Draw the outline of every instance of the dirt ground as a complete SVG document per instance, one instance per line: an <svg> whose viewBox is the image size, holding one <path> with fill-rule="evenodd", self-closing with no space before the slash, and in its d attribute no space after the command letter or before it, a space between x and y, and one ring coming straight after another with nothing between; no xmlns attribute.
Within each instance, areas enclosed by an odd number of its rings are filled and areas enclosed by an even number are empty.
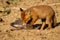
<svg viewBox="0 0 60 40"><path fill-rule="evenodd" d="M0 19L1 17L4 21L5 22L0 22L0 40L60 40L60 0L0 0L0 11L4 11L8 10L6 11L10 10L12 11L8 14L5 12L0 12ZM10 23L15 21L16 18L20 18L20 15L21 11L20 13L19 8L23 8L25 10L30 7L32 6L36 6L37 5L47 5L51 6L54 10L56 15L57 22L56 27L48 30L49 29L42 30L42 31L37 29L25 30L27 29L20 30L16 30L12 31L11 29L17 29L13 27L10 25ZM39 20L35 23L38 24L42 21Z"/></svg>

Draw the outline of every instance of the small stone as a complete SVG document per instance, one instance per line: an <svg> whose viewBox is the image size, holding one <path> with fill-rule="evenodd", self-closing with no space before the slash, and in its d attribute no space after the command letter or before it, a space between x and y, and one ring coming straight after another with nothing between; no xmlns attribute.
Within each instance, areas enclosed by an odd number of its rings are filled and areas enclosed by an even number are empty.
<svg viewBox="0 0 60 40"><path fill-rule="evenodd" d="M4 22L5 21L1 18L0 17L0 22Z"/></svg>
<svg viewBox="0 0 60 40"><path fill-rule="evenodd" d="M6 32L9 32L9 30L6 30Z"/></svg>
<svg viewBox="0 0 60 40"><path fill-rule="evenodd" d="M2 32L1 29L0 32Z"/></svg>
<svg viewBox="0 0 60 40"><path fill-rule="evenodd" d="M9 29L12 31L14 31L14 29Z"/></svg>
<svg viewBox="0 0 60 40"><path fill-rule="evenodd" d="M5 2L9 5L10 5L10 2L8 1Z"/></svg>

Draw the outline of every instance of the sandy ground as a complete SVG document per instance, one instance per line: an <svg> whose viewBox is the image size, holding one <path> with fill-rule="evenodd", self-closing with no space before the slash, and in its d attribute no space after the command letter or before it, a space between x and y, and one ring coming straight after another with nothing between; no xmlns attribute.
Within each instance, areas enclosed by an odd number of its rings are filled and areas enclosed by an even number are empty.
<svg viewBox="0 0 60 40"><path fill-rule="evenodd" d="M3 10L3 11L9 9L11 9L11 13L5 16L2 15L7 13L0 13L0 17L4 20L4 22L0 22L0 40L60 40L60 0L12 0L14 1L8 0L0 0L0 11ZM11 26L10 27L10 23L15 21L16 18L20 18L20 15L21 11L20 13L19 8L23 8L25 10L30 7L32 6L36 6L37 5L48 5L52 7L55 11L57 22L58 23L56 27L48 30L49 29L41 30L43 31L35 29L28 30L22 29L24 30L17 30L11 31L11 29L17 29ZM9 1L10 3L11 4L8 3L7 5L6 1ZM41 22L38 22L41 20L37 21L36 24Z"/></svg>

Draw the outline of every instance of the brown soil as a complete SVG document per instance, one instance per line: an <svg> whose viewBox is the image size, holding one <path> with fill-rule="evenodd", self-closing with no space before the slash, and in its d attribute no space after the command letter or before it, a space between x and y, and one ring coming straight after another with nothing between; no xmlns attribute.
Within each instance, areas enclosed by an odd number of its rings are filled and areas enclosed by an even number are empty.
<svg viewBox="0 0 60 40"><path fill-rule="evenodd" d="M16 0L10 1L12 0L0 0L0 12L1 10L4 11L8 9L11 9L11 13L7 15L5 11L5 14L4 12L0 13L0 19L1 17L4 21L5 22L0 22L0 40L60 40L60 23L59 25L60 19L60 0ZM52 7L55 11L57 22L58 23L56 27L48 30L49 29L41 30L34 29L28 30L24 30L26 29L20 30L12 30L11 32L11 29L17 29L11 26L10 25L11 22L15 21L16 18L20 18L20 13L19 8L23 8L25 10L30 7L32 6L36 6L37 5L48 5ZM11 2L7 4L6 1L7 1ZM37 23L41 22L40 21L40 20L36 22ZM15 7L15 8L14 9L14 7ZM5 16L4 17L4 15L5 15Z"/></svg>

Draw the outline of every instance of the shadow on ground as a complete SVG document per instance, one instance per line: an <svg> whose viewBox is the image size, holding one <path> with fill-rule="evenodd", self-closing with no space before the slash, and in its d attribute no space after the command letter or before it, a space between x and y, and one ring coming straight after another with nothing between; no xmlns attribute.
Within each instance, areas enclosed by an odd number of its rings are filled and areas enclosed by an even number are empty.
<svg viewBox="0 0 60 40"><path fill-rule="evenodd" d="M35 28L40 27L37 29L40 29L42 25L43 24L34 24L33 27L34 30ZM60 25L60 22L56 23L55 25L51 25L54 27L51 28L54 28ZM44 28L44 29L48 27L48 24L46 24Z"/></svg>

